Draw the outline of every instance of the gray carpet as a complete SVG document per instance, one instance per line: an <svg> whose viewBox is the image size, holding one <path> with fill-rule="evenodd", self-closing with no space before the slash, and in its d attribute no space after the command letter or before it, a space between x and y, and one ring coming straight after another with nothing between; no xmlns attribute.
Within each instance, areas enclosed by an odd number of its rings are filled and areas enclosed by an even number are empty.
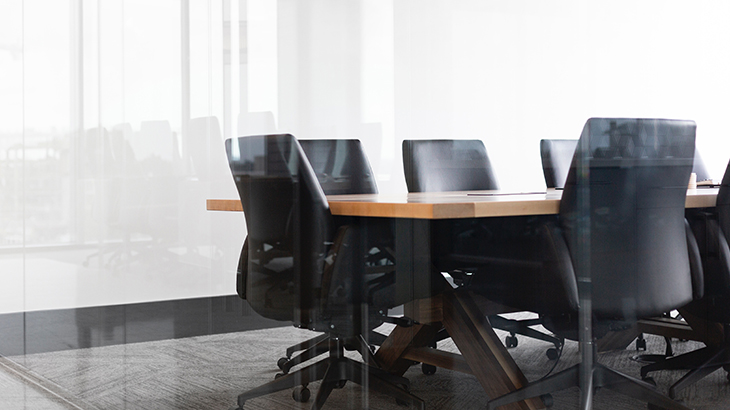
<svg viewBox="0 0 730 410"><path fill-rule="evenodd" d="M313 336L312 332L286 327L254 331L48 353L13 357L9 359L28 369L28 373L52 386L64 397L76 398L79 409L226 409L234 405L238 393L271 380L278 371L276 361L289 345ZM419 366L414 366L405 374L411 381L411 393L424 399L428 409L483 409L488 399L475 377L441 369L431 376L423 375ZM730 387L724 371L717 371L697 384L683 391L679 399L688 406L699 410L730 409ZM334 391L324 409L400 409L393 399L375 393L363 394L357 385L349 382L343 389ZM521 337L519 346L510 350L516 362L531 381L541 377L553 366L544 353L550 344ZM246 409L307 409L312 405L296 403L291 398L290 390L247 401ZM600 354L599 362L638 378L639 365L630 358L636 354L632 344L627 350ZM594 398L594 409L645 409L647 405L602 388ZM554 394L554 409L578 409L579 389L573 388ZM555 372L578 362L577 344L568 341ZM653 374L659 389L663 392L684 373L664 371ZM661 353L664 349L663 338L647 336L648 352ZM699 347L698 343L674 341L675 352L687 351ZM457 351L448 339L438 346L443 349ZM8 407L0 399L0 408L7 409L40 407ZM318 383L310 384L313 394Z"/></svg>

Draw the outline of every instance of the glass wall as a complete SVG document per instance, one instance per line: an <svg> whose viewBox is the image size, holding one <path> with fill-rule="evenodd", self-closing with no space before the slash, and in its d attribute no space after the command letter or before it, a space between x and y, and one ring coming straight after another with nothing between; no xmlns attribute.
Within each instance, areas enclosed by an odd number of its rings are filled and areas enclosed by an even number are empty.
<svg viewBox="0 0 730 410"><path fill-rule="evenodd" d="M721 178L730 150L725 123L730 91L730 4L718 1L605 1L341 0L2 0L0 16L0 273L0 314L228 295L235 293L235 271L246 228L241 214L206 212L206 198L238 198L224 153L225 138L266 133L291 133L298 138L360 138L373 168L380 192L406 192L400 144L404 139L483 139L501 188L521 190L545 188L538 148L540 139L577 139L588 117L647 117L691 119L697 121L697 145L714 179Z"/></svg>
<svg viewBox="0 0 730 410"><path fill-rule="evenodd" d="M246 10L219 2L203 3L111 1L105 2L75 0L70 2L4 1L2 44L2 106L7 116L0 129L2 176L2 233L0 239L2 270L7 286L3 286L1 313L90 306L231 294L237 254L245 229L240 216L210 214L204 210L206 197L236 197L225 161L222 126L231 119L230 104L231 63L224 60L224 30L229 36L232 8L238 25ZM231 96L237 99L244 95L240 91Z"/></svg>
<svg viewBox="0 0 730 410"><path fill-rule="evenodd" d="M724 5L712 2L694 6L648 2L636 5L574 2L508 4L499 2L283 1L83 1L55 2L6 0L2 20L2 105L5 119L0 130L3 197L0 243L7 286L3 286L2 312L9 312L179 298L230 293L237 243L246 230L237 216L206 213L203 203L207 197L236 197L222 154L222 140L229 136L288 131L300 138L361 138L384 192L405 191L400 151L402 139L443 138L476 138L484 140L502 187L528 188L543 184L536 143L542 138L576 138L585 119L592 116L692 118L699 123L698 146L716 178L724 168L724 95L730 84L725 73L730 59L722 50L729 33L725 25L711 23L729 12ZM514 160L526 156L535 159L514 167Z"/></svg>

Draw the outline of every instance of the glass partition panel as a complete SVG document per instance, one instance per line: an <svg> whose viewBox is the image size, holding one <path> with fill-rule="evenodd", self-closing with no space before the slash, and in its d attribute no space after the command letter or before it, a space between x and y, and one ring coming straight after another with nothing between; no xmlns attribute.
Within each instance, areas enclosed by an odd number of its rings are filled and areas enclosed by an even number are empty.
<svg viewBox="0 0 730 410"><path fill-rule="evenodd" d="M545 189L539 141L578 139L588 118L668 118L695 121L696 151L702 153L709 179L719 184L727 165L730 140L724 136L729 88L730 6L720 2L646 1L505 2L474 0L152 0L3 0L0 15L0 323L0 370L35 375L43 389L80 407L202 408L234 406L239 393L274 379L276 372L299 369L295 342L323 342L311 354L342 349L409 379L410 391L432 409L480 407L509 390L587 360L610 364L626 374L642 375L635 348L645 346L651 355L669 352L662 335L651 335L652 325L585 328L595 312L577 299L578 291L610 294L585 276L553 292L550 279L574 265L589 273L591 258L544 259L560 246L566 217L560 210L562 190ZM333 319L293 313L298 324L261 317L237 293L245 295L247 258L257 255L257 269L278 260L276 243L248 243L243 213L206 210L206 200L223 199L226 207L239 209L239 195L226 157L225 140L266 134L291 134L302 145L301 161L310 161L319 186L310 192L352 194L352 155L314 158L335 140L359 140L356 151L367 159L368 198L350 205L331 205L334 226L354 227L367 251L345 262L366 279L324 291L332 282L307 283L318 296L337 297L357 283L387 288L396 283L398 307L364 314L347 325L383 321L375 336L369 328L344 343L320 325ZM638 164L647 158L687 159L627 125L601 127L599 147L578 147L576 180L586 182L571 216L585 229L566 249L589 251L594 227L605 219L620 227L607 207L590 208L595 196L611 199L636 186ZM404 140L475 140L500 193L489 192L495 184L469 186L479 194L455 191L456 182L438 185L448 198L438 205L427 204L429 193L407 193L403 156ZM717 191L696 189L698 207L686 214L701 256L693 268L720 254L704 231L724 222L712 208ZM539 408L552 400L557 408L580 408L582 399L597 408L645 408L603 388L593 397L574 388L506 408ZM723 373L716 371L690 389L675 389L680 402L698 409L730 406ZM679 322L672 353L700 348L699 339L721 346L725 336L716 322L703 337L694 335L686 314L668 311L660 321ZM331 394L326 405L335 408L392 408L396 402L348 383ZM506 193L521 193L518 203L544 199L536 212L476 214L488 202L509 202ZM605 196L590 183L596 158L625 179ZM622 205L653 203L669 191L684 193L684 181L659 190L648 177L647 188ZM256 297L261 312L280 307L274 295L297 294L292 281ZM263 407L297 407L290 388L254 399ZM457 174L469 160L441 153L445 164L426 163L425 172L447 169ZM314 262L334 263L336 235L325 240ZM654 372L658 392L668 392L680 372ZM487 377L483 371L494 358L510 370ZM648 245L631 256L661 263ZM365 216L352 213L378 202L392 202ZM658 234L651 244L692 239ZM627 311L647 301L636 296L622 301ZM650 231L667 223L647 211ZM674 297L688 283L665 284ZM705 289L717 289L725 279L712 277ZM606 137L626 141L618 151ZM294 394L301 401L306 396L300 382ZM579 328L584 331L582 354L577 341ZM104 365L120 378L106 378ZM362 297L358 302L391 304ZM464 178L479 182L482 172ZM608 245L630 246L630 239Z"/></svg>

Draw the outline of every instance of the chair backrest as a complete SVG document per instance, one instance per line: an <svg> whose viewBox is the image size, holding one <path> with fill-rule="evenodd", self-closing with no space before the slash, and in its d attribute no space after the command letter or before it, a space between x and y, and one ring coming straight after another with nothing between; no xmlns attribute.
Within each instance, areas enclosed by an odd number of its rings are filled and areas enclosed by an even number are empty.
<svg viewBox="0 0 730 410"><path fill-rule="evenodd" d="M321 283L328 247L334 237L332 217L328 203L300 146L292 135L283 134L235 138L227 140L226 147L229 163L242 203L248 230L248 266L246 278L246 298L253 308L264 317L280 320L292 320L296 325L311 328L318 317Z"/></svg>
<svg viewBox="0 0 730 410"><path fill-rule="evenodd" d="M718 221L723 234L730 245L730 162L729 162L722 180L718 193L716 203L716 209L718 216Z"/></svg>
<svg viewBox="0 0 730 410"><path fill-rule="evenodd" d="M705 277L705 299L698 302L701 312L692 312L713 322L730 323L730 162L727 167L718 192L716 204L717 224L709 220L706 233L715 236L711 238L705 238L706 251L703 256L703 265Z"/></svg>
<svg viewBox="0 0 730 410"><path fill-rule="evenodd" d="M547 188L552 188L563 189L578 140L568 139L542 139L540 142L540 150L542 162L542 166Z"/></svg>
<svg viewBox="0 0 730 410"><path fill-rule="evenodd" d="M695 154L694 159L692 172L697 175L697 181L701 181L710 180L711 178L705 164L697 150L695 150Z"/></svg>
<svg viewBox="0 0 730 410"><path fill-rule="evenodd" d="M402 146L405 178L409 192L430 192L476 190L492 190L498 188L486 150L481 140L404 140Z"/></svg>
<svg viewBox="0 0 730 410"><path fill-rule="evenodd" d="M704 209L688 209L686 215L697 243L702 262L703 280L703 294L701 298L697 298L684 308L687 312L710 322L730 323L730 244L730 200L730 162L727 167L718 192L714 213Z"/></svg>
<svg viewBox="0 0 730 410"><path fill-rule="evenodd" d="M378 192L376 182L371 167L359 140L354 139L348 140L321 139L317 140L298 140L306 155L316 175L323 190L326 195L369 194Z"/></svg>
<svg viewBox="0 0 730 410"><path fill-rule="evenodd" d="M309 161L325 195L377 194L378 190L374 176L366 154L359 140L318 139L316 140L298 140ZM394 286L386 284L386 277L393 277L384 265L394 266L395 260L387 249L395 249L394 221L381 218L368 218L361 222L358 229L363 229L366 233L362 241L356 244L365 247L369 265L378 265L381 271L375 270L368 273L367 268L362 277L364 282L361 287L363 300L368 300L369 308L391 307L396 305ZM340 275L341 280L353 281ZM341 251L337 256L342 257Z"/></svg>
<svg viewBox="0 0 730 410"><path fill-rule="evenodd" d="M665 312L685 304L693 298L684 221L686 191L694 154L696 124L691 121L649 119L612 119L592 118L587 121L580 138L567 179L560 205L560 220L578 278L591 277L593 290L593 313L599 317L632 319Z"/></svg>

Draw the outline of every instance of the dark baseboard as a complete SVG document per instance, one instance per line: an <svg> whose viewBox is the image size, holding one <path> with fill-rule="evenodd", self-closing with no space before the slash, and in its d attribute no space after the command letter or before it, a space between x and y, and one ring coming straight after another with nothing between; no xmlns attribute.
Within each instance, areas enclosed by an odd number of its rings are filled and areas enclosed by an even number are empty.
<svg viewBox="0 0 730 410"><path fill-rule="evenodd" d="M290 325L289 323L266 319L255 313L245 301L236 296L212 297L93 307L14 313L0 315L0 355L9 356L160 340L251 330Z"/></svg>

